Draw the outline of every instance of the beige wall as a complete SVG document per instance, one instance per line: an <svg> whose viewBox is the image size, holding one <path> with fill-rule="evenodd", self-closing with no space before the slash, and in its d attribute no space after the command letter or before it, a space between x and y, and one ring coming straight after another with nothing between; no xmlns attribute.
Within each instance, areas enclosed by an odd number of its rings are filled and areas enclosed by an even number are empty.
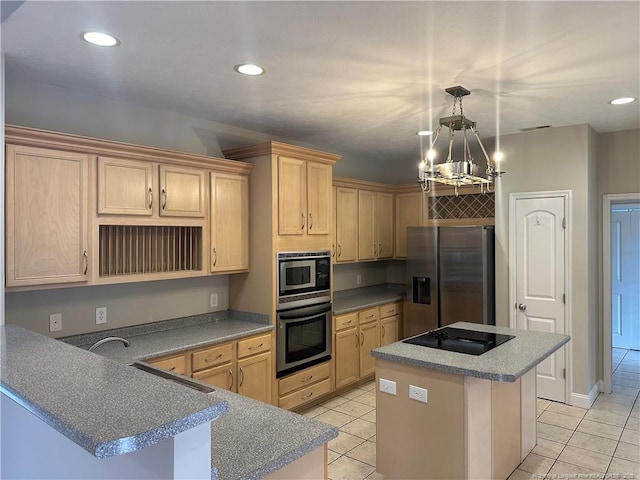
<svg viewBox="0 0 640 480"><path fill-rule="evenodd" d="M340 264L334 265L333 274L333 287L334 291L338 291L369 286L387 283L405 283L405 275L406 269L404 260L387 260L389 261L366 262L358 263ZM361 276L361 284L357 284L357 275Z"/></svg>
<svg viewBox="0 0 640 480"><path fill-rule="evenodd" d="M57 338L72 335L164 320L215 311L228 309L228 275L182 279L100 286L63 288L45 290L5 293L6 323L19 325L36 332ZM62 332L49 333L49 313L62 313ZM107 306L107 324L95 325L95 307ZM210 293L218 293L218 307L209 308Z"/></svg>
<svg viewBox="0 0 640 480"><path fill-rule="evenodd" d="M573 393L587 395L596 382L596 357L595 353L596 319L595 293L596 251L595 225L597 221L597 210L591 210L595 204L594 182L589 177L595 173L595 133L587 124L568 127L553 128L500 137L505 160L502 167L508 172L501 178L496 197L496 257L497 325L508 325L511 306L509 302L509 271L508 267L509 251L509 197L511 193L566 190L571 191L571 223L569 227L571 234L572 264L573 270L571 275L572 289L568 297L572 310Z"/></svg>

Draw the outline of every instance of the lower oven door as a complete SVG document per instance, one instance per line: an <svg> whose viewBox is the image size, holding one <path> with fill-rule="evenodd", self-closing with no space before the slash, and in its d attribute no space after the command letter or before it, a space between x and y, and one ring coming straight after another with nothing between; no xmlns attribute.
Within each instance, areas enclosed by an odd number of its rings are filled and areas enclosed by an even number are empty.
<svg viewBox="0 0 640 480"><path fill-rule="evenodd" d="M317 305L278 312L276 339L277 343L276 354L276 362L277 378L330 359L332 350L331 331L332 303L324 303Z"/></svg>

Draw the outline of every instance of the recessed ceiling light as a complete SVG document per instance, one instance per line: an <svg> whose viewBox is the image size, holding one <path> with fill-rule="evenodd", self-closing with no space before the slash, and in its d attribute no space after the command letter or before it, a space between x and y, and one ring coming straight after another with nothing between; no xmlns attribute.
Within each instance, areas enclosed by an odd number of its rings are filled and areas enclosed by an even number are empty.
<svg viewBox="0 0 640 480"><path fill-rule="evenodd" d="M235 66L234 69L239 73L244 75L255 76L262 75L265 71L265 69L259 65L247 63L248 64L240 64Z"/></svg>
<svg viewBox="0 0 640 480"><path fill-rule="evenodd" d="M433 134L433 131L429 130L424 130L416 132L416 135L423 136L429 136Z"/></svg>
<svg viewBox="0 0 640 480"><path fill-rule="evenodd" d="M111 35L105 33L94 31L89 32L82 33L82 38L87 42L97 46L111 47L119 45L120 41L115 37Z"/></svg>
<svg viewBox="0 0 640 480"><path fill-rule="evenodd" d="M637 100L637 98L635 97L621 97L619 98L613 99L608 102L609 104L616 105L621 105L631 103Z"/></svg>

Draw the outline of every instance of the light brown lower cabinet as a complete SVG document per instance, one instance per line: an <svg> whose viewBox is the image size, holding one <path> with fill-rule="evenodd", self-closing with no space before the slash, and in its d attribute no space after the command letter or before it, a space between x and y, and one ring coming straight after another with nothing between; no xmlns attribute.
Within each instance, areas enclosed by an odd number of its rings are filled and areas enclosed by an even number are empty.
<svg viewBox="0 0 640 480"><path fill-rule="evenodd" d="M154 367L174 373L183 375L187 372L186 363L186 354L179 354L175 355L160 357L146 362Z"/></svg>
<svg viewBox="0 0 640 480"><path fill-rule="evenodd" d="M278 406L287 409L291 409L315 400L332 391L331 378L331 362L326 362L279 379L278 384L278 393L279 397Z"/></svg>
<svg viewBox="0 0 640 480"><path fill-rule="evenodd" d="M271 403L272 367L272 360L271 351L238 360L238 387L237 392L242 395L267 403Z"/></svg>

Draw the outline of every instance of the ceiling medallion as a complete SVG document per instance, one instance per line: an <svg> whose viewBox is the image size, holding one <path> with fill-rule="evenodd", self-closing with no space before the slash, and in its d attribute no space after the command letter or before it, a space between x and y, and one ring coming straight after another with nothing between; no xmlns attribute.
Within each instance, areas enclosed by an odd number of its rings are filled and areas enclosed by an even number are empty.
<svg viewBox="0 0 640 480"><path fill-rule="evenodd" d="M434 183L439 183L454 186L456 196L458 192L458 187L468 185L479 185L482 193L495 191L494 179L505 173L498 168L499 158L497 153L495 163L490 159L480 139L475 122L464 116L462 102L463 97L469 95L470 91L461 86L455 86L444 90L454 97L452 116L440 118L439 123L424 159L419 165L419 181L424 193L430 192ZM438 164L434 164L436 153L434 147L443 126L449 128L448 156L445 162ZM467 131L471 131L475 136L486 160L487 167L484 175L480 174L478 166L474 161L470 151L467 135ZM463 145L463 158L459 161L453 161L452 154L455 131L462 131ZM461 112L456 114L457 103Z"/></svg>

